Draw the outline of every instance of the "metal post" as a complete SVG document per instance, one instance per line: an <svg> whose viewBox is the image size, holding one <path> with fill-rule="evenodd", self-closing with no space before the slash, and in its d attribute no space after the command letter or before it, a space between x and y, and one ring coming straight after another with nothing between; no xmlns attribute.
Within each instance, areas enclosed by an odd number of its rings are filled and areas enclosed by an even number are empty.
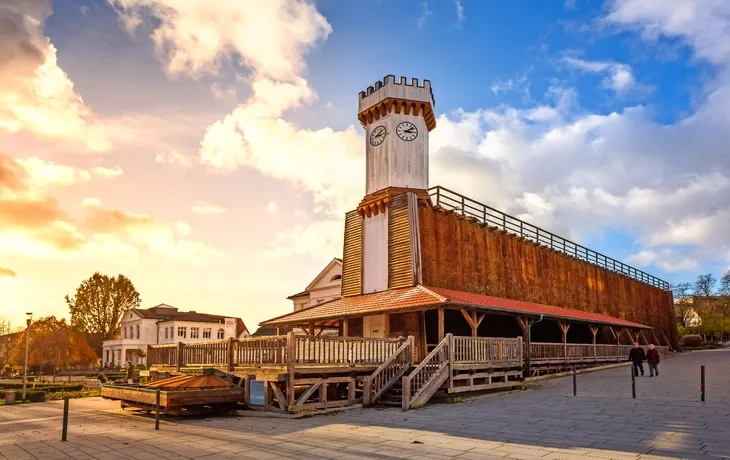
<svg viewBox="0 0 730 460"><path fill-rule="evenodd" d="M636 394L635 375L634 369L633 362L630 366L632 383L632 398L635 399L636 399Z"/></svg>
<svg viewBox="0 0 730 460"><path fill-rule="evenodd" d="M66 441L67 439L68 418L69 406L69 396L64 396L63 422L62 433L62 441Z"/></svg>
<svg viewBox="0 0 730 460"><path fill-rule="evenodd" d="M22 400L25 401L26 397L27 377L28 365L29 343L30 327L32 319L32 313L25 313L30 316L27 319L26 337L25 352L24 370L23 379Z"/></svg>
<svg viewBox="0 0 730 460"><path fill-rule="evenodd" d="M705 366L701 364L701 401L705 403Z"/></svg>
<svg viewBox="0 0 730 460"><path fill-rule="evenodd" d="M159 430L159 421L160 401L160 389L156 389L156 398L155 419L155 430Z"/></svg>
<svg viewBox="0 0 730 460"><path fill-rule="evenodd" d="M576 369L574 365L573 368L573 395L576 396L577 396L577 378Z"/></svg>

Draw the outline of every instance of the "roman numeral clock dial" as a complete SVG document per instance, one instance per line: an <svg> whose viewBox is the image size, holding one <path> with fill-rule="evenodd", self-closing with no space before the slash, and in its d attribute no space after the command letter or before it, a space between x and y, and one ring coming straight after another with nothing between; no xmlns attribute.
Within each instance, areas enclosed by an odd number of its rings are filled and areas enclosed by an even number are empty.
<svg viewBox="0 0 730 460"><path fill-rule="evenodd" d="M417 138L418 134L417 127L413 123L405 121L398 124L396 128L396 132L399 138L405 141L412 141Z"/></svg>
<svg viewBox="0 0 730 460"><path fill-rule="evenodd" d="M372 146L377 146L381 144L384 140L386 136L386 131L385 127L381 125L373 129L370 136L369 141Z"/></svg>

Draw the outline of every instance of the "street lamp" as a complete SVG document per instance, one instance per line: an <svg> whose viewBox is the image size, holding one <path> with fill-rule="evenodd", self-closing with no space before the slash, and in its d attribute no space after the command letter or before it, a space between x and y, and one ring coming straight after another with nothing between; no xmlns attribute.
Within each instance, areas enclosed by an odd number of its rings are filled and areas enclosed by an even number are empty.
<svg viewBox="0 0 730 460"><path fill-rule="evenodd" d="M27 376L28 366L29 340L31 321L32 323L32 313L26 313L27 317L27 327L26 332L25 357L24 368L23 381L22 400L26 399Z"/></svg>

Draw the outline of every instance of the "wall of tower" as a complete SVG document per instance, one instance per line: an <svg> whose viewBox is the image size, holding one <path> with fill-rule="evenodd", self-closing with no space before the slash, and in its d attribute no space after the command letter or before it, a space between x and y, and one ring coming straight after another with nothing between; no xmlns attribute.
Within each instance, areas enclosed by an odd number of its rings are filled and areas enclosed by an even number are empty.
<svg viewBox="0 0 730 460"><path fill-rule="evenodd" d="M427 206L421 206L419 210L422 278L425 285L557 306L609 315L654 327L656 335L663 341L662 331L676 348L678 340L672 293L651 286L536 244L511 234L465 219L460 215L449 213Z"/></svg>
<svg viewBox="0 0 730 460"><path fill-rule="evenodd" d="M383 126L387 133L383 142L377 146L366 143L366 195L391 186L409 188L428 189L428 131L423 117L402 113L392 113L367 126L366 133L366 139L370 138L372 131L378 127ZM418 136L413 141L403 141L397 136L396 131L398 124L406 121L415 125L418 131Z"/></svg>

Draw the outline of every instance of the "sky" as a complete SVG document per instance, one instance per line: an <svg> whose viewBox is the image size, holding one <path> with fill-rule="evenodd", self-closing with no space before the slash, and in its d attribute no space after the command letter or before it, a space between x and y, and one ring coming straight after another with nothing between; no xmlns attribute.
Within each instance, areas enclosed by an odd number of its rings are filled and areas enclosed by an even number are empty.
<svg viewBox="0 0 730 460"><path fill-rule="evenodd" d="M364 196L364 135L356 117L358 92L389 74L431 80L436 102L437 127L430 135L430 185L442 185L671 281L691 280L704 271L719 274L730 266L730 2L719 0L584 0L488 2L477 0L361 0L350 2L334 0L1 0L0 5L0 314L19 326L27 313L69 317L64 297L95 272L129 277L140 293L143 308L165 303L187 310L242 317L252 333L259 322L292 310L288 295L301 291L333 257L341 256L344 216Z"/></svg>

